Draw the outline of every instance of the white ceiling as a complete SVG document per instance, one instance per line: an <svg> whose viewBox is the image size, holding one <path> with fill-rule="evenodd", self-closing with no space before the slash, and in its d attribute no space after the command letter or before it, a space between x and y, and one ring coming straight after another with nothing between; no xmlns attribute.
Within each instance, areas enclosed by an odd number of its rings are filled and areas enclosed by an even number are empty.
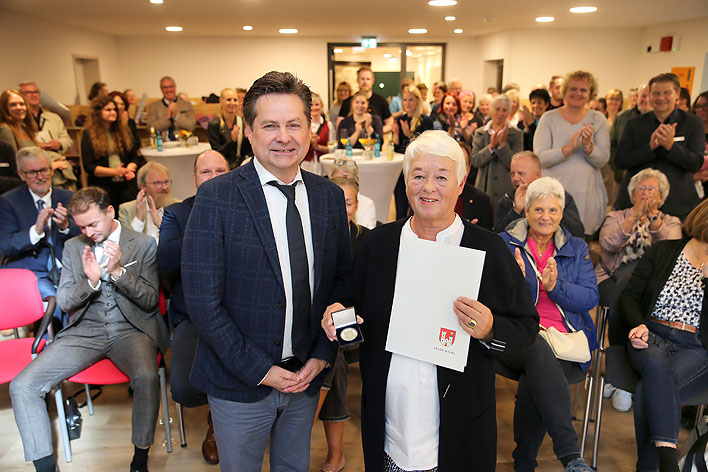
<svg viewBox="0 0 708 472"><path fill-rule="evenodd" d="M430 7L425 0L190 0L165 0L163 5L154 5L144 0L0 0L0 6L14 11L117 36L152 36L159 35L260 37L279 36L278 28L299 28L299 36L324 37L338 41L358 41L362 35L376 35L380 41L395 40L421 41L453 37L453 28L464 28L463 36L476 36L509 29L633 28L685 20L708 17L708 0L459 0L455 7ZM593 4L599 8L595 14L569 14L569 7ZM533 19L538 16L555 16L555 23L537 24ZM406 30L415 27L428 29L428 35L409 35ZM180 25L185 29L180 33L168 33L163 30L166 25ZM443 19L448 15L456 15L457 21L448 22ZM253 32L242 31L242 25L253 25Z"/></svg>

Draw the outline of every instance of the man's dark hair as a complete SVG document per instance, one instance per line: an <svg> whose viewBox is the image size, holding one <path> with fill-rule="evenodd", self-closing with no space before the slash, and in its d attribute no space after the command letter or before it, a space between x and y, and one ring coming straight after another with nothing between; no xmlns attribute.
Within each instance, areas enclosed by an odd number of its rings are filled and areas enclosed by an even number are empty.
<svg viewBox="0 0 708 472"><path fill-rule="evenodd" d="M72 196L67 206L68 212L73 215L79 213L87 212L92 203L97 205L101 211L105 212L110 204L110 198L108 193L104 189L97 187L89 186L81 189Z"/></svg>
<svg viewBox="0 0 708 472"><path fill-rule="evenodd" d="M680 80L676 74L670 73L662 73L650 79L649 84L649 88L651 91L652 84L660 82L669 82L673 84L676 92L679 92L681 87L680 84Z"/></svg>
<svg viewBox="0 0 708 472"><path fill-rule="evenodd" d="M543 101L547 104L551 103L550 102L550 95L547 90L543 89L536 89L532 91L531 92L529 96L529 100L531 100L535 98Z"/></svg>
<svg viewBox="0 0 708 472"><path fill-rule="evenodd" d="M271 71L255 81L246 94L243 103L243 115L247 125L252 128L254 122L256 117L256 103L259 97L272 94L293 94L297 96L302 100L305 114L309 127L311 120L310 112L311 112L312 95L310 89L298 78L288 72L283 72Z"/></svg>

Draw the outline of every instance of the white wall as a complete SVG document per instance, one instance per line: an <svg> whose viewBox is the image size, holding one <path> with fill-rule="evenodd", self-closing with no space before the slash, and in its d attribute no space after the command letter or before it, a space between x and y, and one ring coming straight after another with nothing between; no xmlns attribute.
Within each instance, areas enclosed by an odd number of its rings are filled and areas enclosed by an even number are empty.
<svg viewBox="0 0 708 472"><path fill-rule="evenodd" d="M35 80L40 88L62 102L73 104L76 96L76 86L72 55L98 58L101 80L108 83L111 87L118 82L121 66L118 61L117 39L113 36L97 33L44 20L0 9L0 42L3 46L0 50L0 89L17 88L20 81Z"/></svg>

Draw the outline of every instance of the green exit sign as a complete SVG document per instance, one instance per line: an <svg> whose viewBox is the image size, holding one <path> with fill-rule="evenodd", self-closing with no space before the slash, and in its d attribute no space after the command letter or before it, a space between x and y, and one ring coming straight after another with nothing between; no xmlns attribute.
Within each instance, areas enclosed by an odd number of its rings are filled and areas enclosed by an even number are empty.
<svg viewBox="0 0 708 472"><path fill-rule="evenodd" d="M361 39L361 47L366 48L376 48L377 46L377 39L374 37L366 37Z"/></svg>

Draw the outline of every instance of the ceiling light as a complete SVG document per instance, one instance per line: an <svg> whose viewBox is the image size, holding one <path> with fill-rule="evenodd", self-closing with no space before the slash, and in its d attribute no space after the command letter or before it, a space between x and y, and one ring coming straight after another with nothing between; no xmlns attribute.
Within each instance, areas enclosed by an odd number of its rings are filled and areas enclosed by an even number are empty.
<svg viewBox="0 0 708 472"><path fill-rule="evenodd" d="M447 21L455 21L456 19L456 17L454 16L446 16L444 19Z"/></svg>
<svg viewBox="0 0 708 472"><path fill-rule="evenodd" d="M463 33L463 29L459 28L455 29L452 31L456 34L461 34Z"/></svg>
<svg viewBox="0 0 708 472"><path fill-rule="evenodd" d="M573 13L590 13L595 12L597 11L597 7L589 6L583 6L579 7L576 7L570 8L570 12Z"/></svg>
<svg viewBox="0 0 708 472"><path fill-rule="evenodd" d="M335 48L334 50L333 48L333 53L337 54L342 53L343 53L343 49L339 48Z"/></svg>
<svg viewBox="0 0 708 472"><path fill-rule="evenodd" d="M150 0L150 3L153 4L163 4L163 0Z"/></svg>
<svg viewBox="0 0 708 472"><path fill-rule="evenodd" d="M366 50L366 49L360 46L356 46L352 47L352 53L356 53L365 52Z"/></svg>
<svg viewBox="0 0 708 472"><path fill-rule="evenodd" d="M412 28L408 30L408 33L413 34L425 34L427 33L427 29L423 28Z"/></svg>
<svg viewBox="0 0 708 472"><path fill-rule="evenodd" d="M183 27L179 26L166 26L165 29L166 31L171 32L179 32L183 31Z"/></svg>
<svg viewBox="0 0 708 472"><path fill-rule="evenodd" d="M296 34L298 33L298 29L294 28L281 28L280 30L279 28L279 33L284 34Z"/></svg>
<svg viewBox="0 0 708 472"><path fill-rule="evenodd" d="M432 6L453 6L457 4L457 0L431 0L427 3Z"/></svg>
<svg viewBox="0 0 708 472"><path fill-rule="evenodd" d="M245 31L249 31L253 30L253 26L247 25L245 25L241 28Z"/></svg>
<svg viewBox="0 0 708 472"><path fill-rule="evenodd" d="M538 17L534 20L537 22L542 23L547 23L552 22L556 19L554 17L550 16L546 17Z"/></svg>
<svg viewBox="0 0 708 472"><path fill-rule="evenodd" d="M385 58L391 58L392 56L391 54L387 53L382 56Z"/></svg>
<svg viewBox="0 0 708 472"><path fill-rule="evenodd" d="M406 56L410 56L409 57L413 55L412 51L410 50L406 50Z"/></svg>
<svg viewBox="0 0 708 472"><path fill-rule="evenodd" d="M395 63L397 60L396 58L392 57L387 60L391 63Z"/></svg>
<svg viewBox="0 0 708 472"><path fill-rule="evenodd" d="M484 23L489 23L493 22L495 18L491 16L487 16L489 17L485 17L483 20Z"/></svg>

